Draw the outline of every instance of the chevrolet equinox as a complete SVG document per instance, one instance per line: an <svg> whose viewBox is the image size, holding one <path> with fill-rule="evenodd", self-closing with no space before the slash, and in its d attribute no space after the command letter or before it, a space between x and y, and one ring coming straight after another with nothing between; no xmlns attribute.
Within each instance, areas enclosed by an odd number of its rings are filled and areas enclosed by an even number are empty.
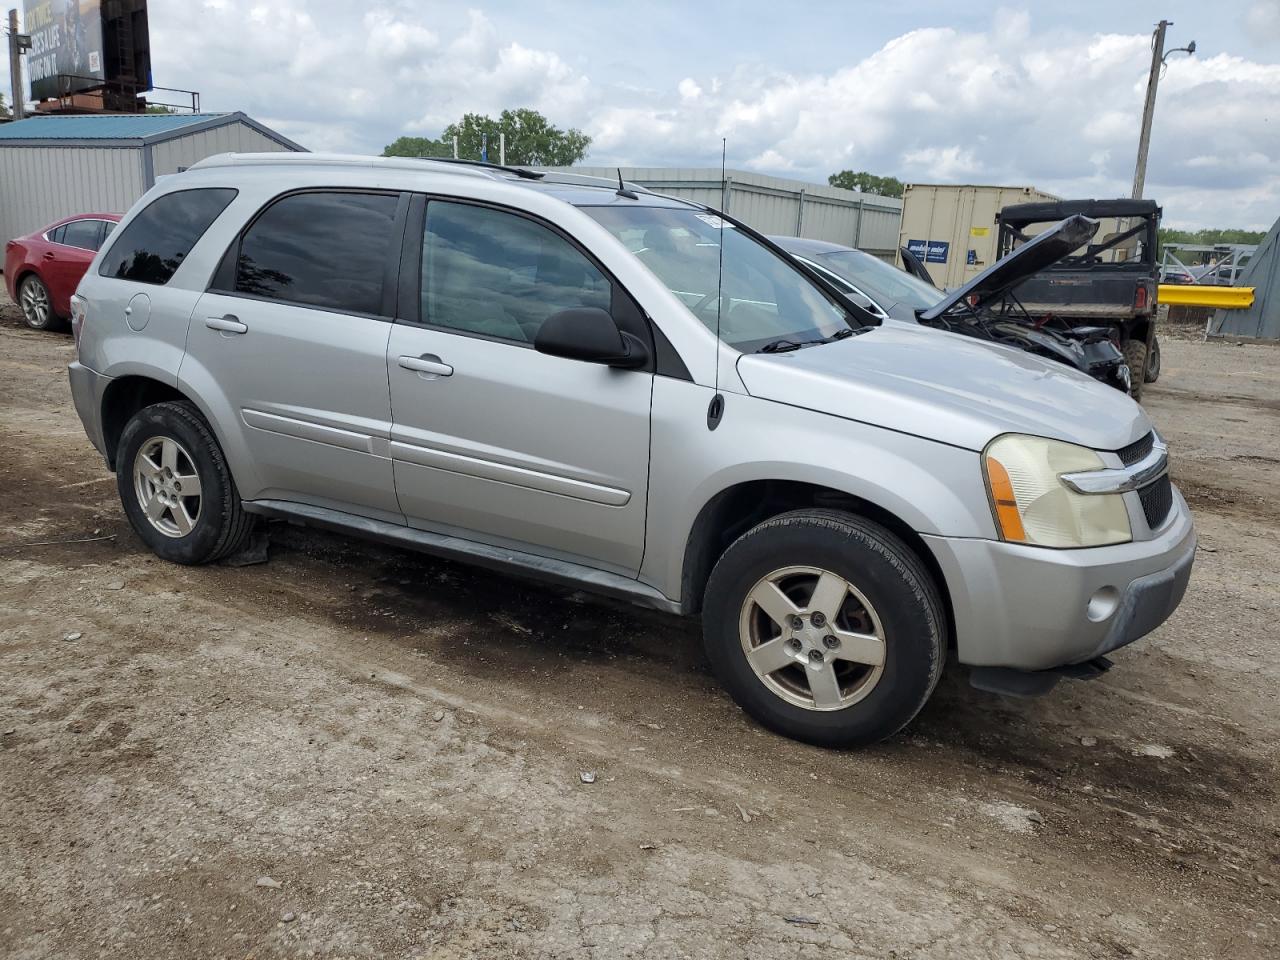
<svg viewBox="0 0 1280 960"><path fill-rule="evenodd" d="M1007 346L876 319L744 224L708 208L620 182L519 169L411 159L272 154L214 156L157 183L127 214L91 263L71 306L78 353L69 370L74 402L91 441L116 475L123 508L136 534L162 559L202 565L242 550L256 517L282 518L617 596L701 620L710 666L743 710L779 733L821 745L867 744L894 734L923 708L952 649L978 687L1008 693L1042 693L1063 676L1090 677L1110 665L1104 655L1154 630L1182 599L1196 544L1188 506L1169 480L1166 447L1137 403L1075 370Z"/></svg>

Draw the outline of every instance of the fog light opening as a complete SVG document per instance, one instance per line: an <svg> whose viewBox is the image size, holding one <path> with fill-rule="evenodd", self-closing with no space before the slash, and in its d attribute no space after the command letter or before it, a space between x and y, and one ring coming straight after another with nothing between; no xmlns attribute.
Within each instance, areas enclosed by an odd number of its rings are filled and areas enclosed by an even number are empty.
<svg viewBox="0 0 1280 960"><path fill-rule="evenodd" d="M1119 591L1116 587L1108 585L1096 590L1087 606L1087 618L1093 622L1102 622L1109 618L1115 611L1118 605L1120 596Z"/></svg>

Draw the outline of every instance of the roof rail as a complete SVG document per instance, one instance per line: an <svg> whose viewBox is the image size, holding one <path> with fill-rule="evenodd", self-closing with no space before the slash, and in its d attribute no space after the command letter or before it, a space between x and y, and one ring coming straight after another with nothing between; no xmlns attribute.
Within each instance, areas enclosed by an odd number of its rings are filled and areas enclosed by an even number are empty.
<svg viewBox="0 0 1280 960"><path fill-rule="evenodd" d="M495 164L463 158L390 157L329 153L266 152L262 153L223 153L204 158L191 165L188 170L238 166L357 166L422 171L433 167L436 173L510 181L512 177L525 181L616 190L619 182L614 179L548 170L531 170L523 167ZM628 181L623 185L630 191L655 196L663 196L642 185Z"/></svg>
<svg viewBox="0 0 1280 960"><path fill-rule="evenodd" d="M236 166L296 166L319 165L352 166L414 170L422 171L424 162L438 162L427 159L396 157L382 157L329 153L268 152L264 153L223 153L204 158L191 165L188 170ZM452 164L439 166L436 172L458 175L493 178L494 174L488 174L481 169L460 165L450 170Z"/></svg>
<svg viewBox="0 0 1280 960"><path fill-rule="evenodd" d="M607 188L615 191L619 185L619 179L582 174L577 174L553 170L538 170L542 175L543 182L570 185L575 185ZM659 195L653 190L635 182L629 181L623 181L623 186L628 190L640 193Z"/></svg>
<svg viewBox="0 0 1280 960"><path fill-rule="evenodd" d="M496 164L486 161L452 157L448 158L434 157L423 157L419 158L405 158L408 159L421 160L498 170L511 173L523 179L541 180L545 177L545 173L510 165Z"/></svg>

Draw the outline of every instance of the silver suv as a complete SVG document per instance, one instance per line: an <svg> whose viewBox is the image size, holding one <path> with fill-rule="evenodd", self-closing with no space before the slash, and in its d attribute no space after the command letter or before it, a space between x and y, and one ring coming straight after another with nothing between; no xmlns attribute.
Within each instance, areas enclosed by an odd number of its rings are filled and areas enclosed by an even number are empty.
<svg viewBox="0 0 1280 960"><path fill-rule="evenodd" d="M952 648L979 687L1013 693L1043 692L1062 676L1089 676L1106 667L1105 654L1155 629L1179 603L1190 573L1196 538L1185 502L1168 480L1166 449L1139 405L1079 373L1010 348L923 328L882 325L749 228L707 208L618 182L431 161L278 154L217 156L160 182L135 205L91 266L72 304L79 358L69 367L74 400L90 439L116 473L124 509L139 537L163 559L203 564L242 550L255 517L285 518L617 596L702 620L709 663L737 702L759 721L790 736L822 745L866 744L895 733L923 707Z"/></svg>

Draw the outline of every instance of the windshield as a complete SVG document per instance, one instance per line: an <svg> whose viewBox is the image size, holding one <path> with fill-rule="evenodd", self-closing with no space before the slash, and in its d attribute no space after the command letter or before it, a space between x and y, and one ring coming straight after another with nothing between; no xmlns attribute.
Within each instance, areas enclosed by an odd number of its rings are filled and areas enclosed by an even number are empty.
<svg viewBox="0 0 1280 960"><path fill-rule="evenodd" d="M914 309L925 309L933 306L943 299L944 294L936 288L912 275L870 255L856 250L844 250L816 255L815 259L823 266L855 285L886 308L901 303Z"/></svg>
<svg viewBox="0 0 1280 960"><path fill-rule="evenodd" d="M780 339L801 343L825 339L852 328L846 311L833 302L786 258L779 255L714 214L693 209L640 206L583 207L583 209L630 249L685 305L711 331L719 330L721 340L739 350L749 353ZM723 293L720 289L722 235L723 239Z"/></svg>

